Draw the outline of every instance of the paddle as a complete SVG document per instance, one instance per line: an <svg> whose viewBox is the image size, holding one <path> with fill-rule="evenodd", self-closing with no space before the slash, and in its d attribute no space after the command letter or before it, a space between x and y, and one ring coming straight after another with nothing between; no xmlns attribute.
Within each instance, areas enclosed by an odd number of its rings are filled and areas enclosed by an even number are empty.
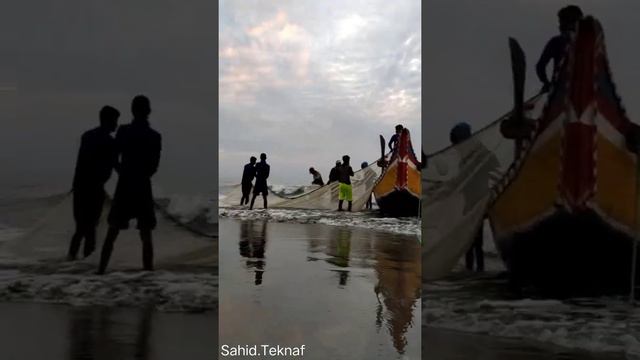
<svg viewBox="0 0 640 360"><path fill-rule="evenodd" d="M526 76L526 61L524 52L516 39L509 37L509 46L511 58L512 75L513 83L514 105L513 112L514 126L519 127L524 126L524 88ZM519 135L515 140L515 158L519 157L522 144L522 139Z"/></svg>
<svg viewBox="0 0 640 360"><path fill-rule="evenodd" d="M381 157L379 161L378 162L378 166L382 167L383 169L386 165L385 154L385 146L386 146L384 137L381 135L379 135L380 147L381 153Z"/></svg>

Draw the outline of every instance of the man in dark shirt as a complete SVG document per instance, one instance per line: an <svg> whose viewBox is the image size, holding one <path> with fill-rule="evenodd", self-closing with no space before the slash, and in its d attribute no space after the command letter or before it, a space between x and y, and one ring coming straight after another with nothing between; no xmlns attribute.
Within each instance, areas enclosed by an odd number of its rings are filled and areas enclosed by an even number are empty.
<svg viewBox="0 0 640 360"><path fill-rule="evenodd" d="M250 157L250 162L244 166L241 185L242 191L241 205L248 204L251 191L253 185L252 182L255 176L255 164L257 159L253 156Z"/></svg>
<svg viewBox="0 0 640 360"><path fill-rule="evenodd" d="M329 184L338 180L338 170L341 165L341 161L337 159L335 167L330 170L329 178L327 184Z"/></svg>
<svg viewBox="0 0 640 360"><path fill-rule="evenodd" d="M81 138L81 143L77 159L73 183L73 213L76 224L76 229L71 241L68 253L67 260L75 260L83 237L85 241L83 253L85 257L89 256L95 249L96 228L102 211L105 196L104 185L110 177L116 162L117 156L114 140L110 134L116 130L118 119L120 115L119 111L109 106L104 106L100 112L100 126L84 133Z"/></svg>
<svg viewBox="0 0 640 360"><path fill-rule="evenodd" d="M309 170L309 172L313 177L312 185L318 185L323 186L324 184L321 174L316 170L312 167Z"/></svg>
<svg viewBox="0 0 640 360"><path fill-rule="evenodd" d="M348 211L352 211L352 187L350 177L354 175L354 173L349 163L351 158L347 155L342 156L343 161L342 165L338 169L339 194L339 198L338 211L343 211L342 206L344 200L348 201Z"/></svg>
<svg viewBox="0 0 640 360"><path fill-rule="evenodd" d="M133 99L131 109L134 118L130 124L122 125L116 135L116 147L120 159L116 167L119 177L110 213L108 218L109 228L102 250L98 273L103 275L108 264L113 248L114 243L121 229L128 229L130 219L137 218L137 226L143 246L143 263L144 269L149 271L153 270L153 257L152 230L156 227L155 204L152 193L151 178L158 170L161 150L161 135L150 127L148 119L151 109L149 100L146 96L139 95Z"/></svg>
<svg viewBox="0 0 640 360"><path fill-rule="evenodd" d="M553 75L552 79L554 79L559 69L560 64L564 56L572 35L576 30L576 25L583 16L581 9L577 6L573 5L569 5L561 9L558 13L560 34L552 37L546 45L536 66L536 71L539 78L543 85L542 92L549 91L551 84L547 76L546 69L548 64L553 60Z"/></svg>
<svg viewBox="0 0 640 360"><path fill-rule="evenodd" d="M261 161L255 165L255 170L256 170L255 174L256 182L254 188L253 197L250 206L250 210L253 209L254 204L255 200L259 194L262 194L264 207L266 210L267 206L267 200L268 190L267 179L269 176L270 170L270 166L266 162L267 155L263 152L260 156Z"/></svg>
<svg viewBox="0 0 640 360"><path fill-rule="evenodd" d="M399 141L400 135L401 134L403 129L403 125L398 124L395 128L396 132L395 133L391 138L388 144L389 147L392 153L396 148L397 146Z"/></svg>

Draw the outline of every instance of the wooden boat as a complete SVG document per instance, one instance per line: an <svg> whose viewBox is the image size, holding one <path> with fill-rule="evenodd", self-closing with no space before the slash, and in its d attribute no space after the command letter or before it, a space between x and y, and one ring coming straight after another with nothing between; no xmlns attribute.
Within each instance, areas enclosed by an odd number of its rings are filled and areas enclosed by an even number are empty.
<svg viewBox="0 0 640 360"><path fill-rule="evenodd" d="M599 294L629 290L637 202L636 183L636 155L627 148L626 138L634 127L627 117L615 90L608 63L602 29L598 21L591 16L579 22L577 36L570 46L546 105L531 135L524 143L524 147L497 191L497 196L489 211L489 216L497 246L508 269L518 285L531 285L558 295L569 295L589 293Z"/></svg>
<svg viewBox="0 0 640 360"><path fill-rule="evenodd" d="M418 216L420 208L421 188L420 162L417 160L411 144L410 134L407 129L403 129L399 137L398 145L392 154L388 162L383 162L384 170L378 181L374 187L373 192L381 212L388 216L402 217L409 216Z"/></svg>

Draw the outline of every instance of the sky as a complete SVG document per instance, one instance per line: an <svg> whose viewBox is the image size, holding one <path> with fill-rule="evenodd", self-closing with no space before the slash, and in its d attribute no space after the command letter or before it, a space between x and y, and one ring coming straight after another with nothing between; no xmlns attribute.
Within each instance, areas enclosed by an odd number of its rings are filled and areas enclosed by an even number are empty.
<svg viewBox="0 0 640 360"><path fill-rule="evenodd" d="M535 95L541 88L534 67L548 39L557 34L557 11L566 5L573 4L579 5L584 13L594 15L602 23L613 78L619 94L631 120L640 124L640 50L637 45L637 36L640 32L640 24L637 20L640 12L640 0L575 0L571 2L548 0L428 0L423 20L424 34L424 75L422 139L425 151L431 153L449 145L448 132L455 123L463 121L470 123L475 130L498 118L512 108L512 89L508 39L509 35L518 39L527 57L527 69L526 98Z"/></svg>
<svg viewBox="0 0 640 360"><path fill-rule="evenodd" d="M324 1L305 0L279 1L251 0L221 0L219 10L219 50L220 182L239 183L243 167L251 156L266 152L271 168L270 182L278 184L306 184L313 180L307 170L312 166L319 170L326 181L330 169L342 155L349 154L355 169L364 161L371 162L380 156L378 135L382 134L388 140L397 124L402 124L410 130L415 150L420 150L421 86L421 2L417 0L385 1L381 0L355 1L332 0Z"/></svg>
<svg viewBox="0 0 640 360"><path fill-rule="evenodd" d="M168 193L215 193L217 180L216 55L215 1L190 0L187 7L181 2L166 0L109 1L91 0L66 0L62 1L20 1L4 7L0 17L0 109L3 119L0 134L0 162L3 186L24 185L71 184L81 133L98 125L98 112L103 105L109 104L121 110L120 124L131 122L130 101L138 93L150 97L152 109L150 124L163 135L163 150L159 170L153 182Z"/></svg>

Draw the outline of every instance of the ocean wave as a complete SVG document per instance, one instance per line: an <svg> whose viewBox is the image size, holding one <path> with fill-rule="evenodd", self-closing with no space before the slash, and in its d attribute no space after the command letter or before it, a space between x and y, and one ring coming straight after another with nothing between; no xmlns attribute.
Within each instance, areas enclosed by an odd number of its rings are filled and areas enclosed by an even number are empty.
<svg viewBox="0 0 640 360"><path fill-rule="evenodd" d="M395 218L379 217L370 213L364 212L342 212L323 210L271 209L260 209L252 210L237 208L220 208L218 213L220 217L233 218L243 220L253 220L260 219L275 222L288 222L302 224L322 224L336 226L347 226L363 228L367 228L373 230L420 236L421 232L421 223L420 218Z"/></svg>
<svg viewBox="0 0 640 360"><path fill-rule="evenodd" d="M631 306L625 297L580 298L564 300L544 299L505 299L506 280L495 277L480 277L458 281L442 281L424 284L423 289L423 326L512 338L517 338L550 343L568 348L585 350L593 352L611 352L624 353L628 356L640 354L640 309Z"/></svg>
<svg viewBox="0 0 640 360"><path fill-rule="evenodd" d="M152 306L161 311L175 311L184 312L217 310L218 286L218 277L210 273L188 273L164 271L147 272L135 271L119 271L100 276L93 274L95 268L91 267L80 271L68 272L43 273L20 269L8 269L0 270L0 301L24 301L65 304L75 306L97 305L104 306L126 306L131 307Z"/></svg>

